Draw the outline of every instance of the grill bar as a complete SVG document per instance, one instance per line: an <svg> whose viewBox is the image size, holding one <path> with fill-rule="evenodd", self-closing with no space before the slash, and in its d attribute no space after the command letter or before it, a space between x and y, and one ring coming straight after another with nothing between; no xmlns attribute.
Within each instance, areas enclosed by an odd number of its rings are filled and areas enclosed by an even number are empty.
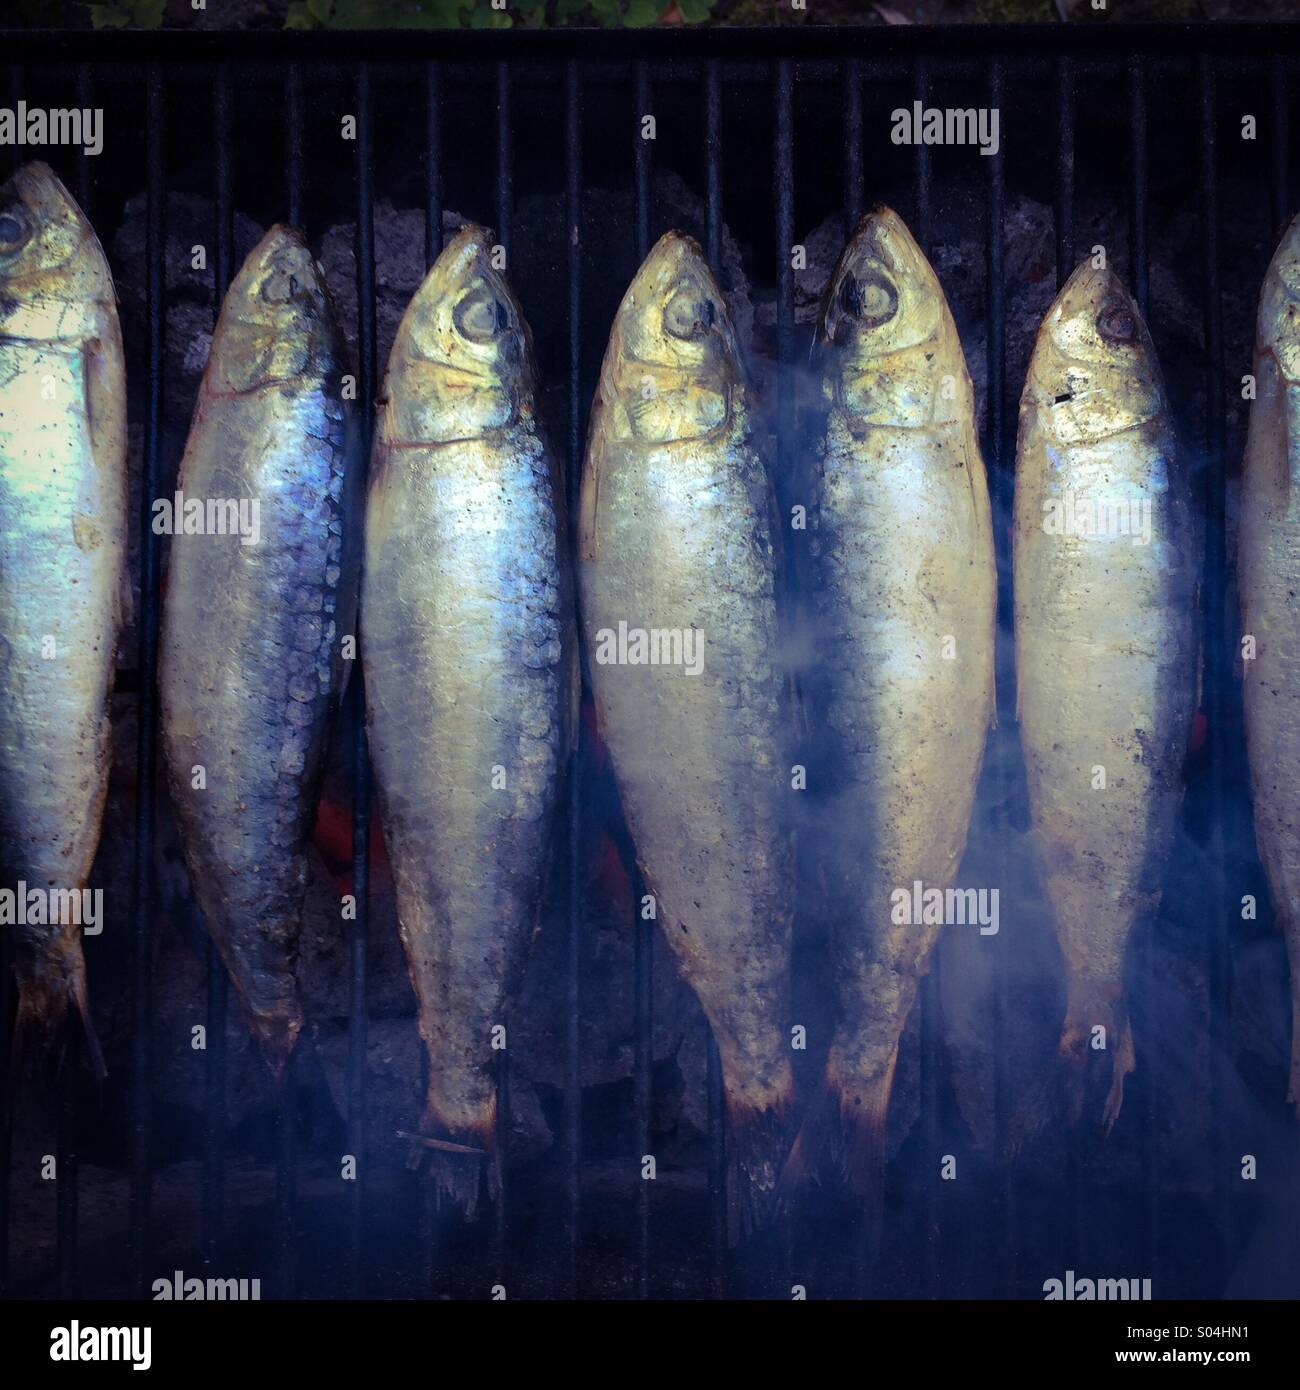
<svg viewBox="0 0 1300 1390"><path fill-rule="evenodd" d="M512 177L511 88L510 65L504 61L497 63L496 76L497 114L497 174L496 205L497 233L499 241L508 254L513 196Z"/></svg>
<svg viewBox="0 0 1300 1390"><path fill-rule="evenodd" d="M366 1000L369 899L369 846L371 811L370 770L365 725L364 676L359 661L351 674L355 694L353 742L352 889L356 905L350 933L350 984L348 1046L348 1146L356 1166L351 1195L350 1232L350 1279L352 1296L361 1296L365 1285L364 1247L367 1170L366 1135L366 1066L368 1027ZM370 65L361 63L355 78L357 215L355 253L358 313L357 336L359 364L358 401L362 433L363 458L368 462L373 431L376 390L376 326Z"/></svg>
<svg viewBox="0 0 1300 1390"><path fill-rule="evenodd" d="M715 1037L710 1029L706 1045L706 1074L708 1146L709 1256L709 1289L714 1297L724 1297L726 1290L727 1233L726 1226L726 1160L725 1099L720 1057ZM722 261L722 76L720 63L713 59L706 67L704 93L705 118L704 131L706 207L705 248L711 270L721 285Z"/></svg>
<svg viewBox="0 0 1300 1390"><path fill-rule="evenodd" d="M1007 440L1006 311L1004 252L1005 166L1002 144L989 158L986 261L988 330L986 339L987 423L984 448L990 491L995 547L999 557L997 604L998 617L995 701L999 722L1012 723L1015 704L1005 676L1012 668L1006 652L1013 623L1009 534L1015 455ZM993 1076L994 1135L998 1153L1008 1153L1012 1091L1005 1043L1008 1006L1005 960L998 960L993 973L991 1016L994 1045ZM1000 1252L994 1243L994 1254L1001 1254L1011 1287L1015 1289L1018 1246L1016 1227L1017 1216L1011 1165L1001 1163L995 1205L999 1214ZM990 59L987 76L989 109L1001 111L1004 95L1004 73L1001 59ZM998 856L998 877L1004 885L1010 880L1010 869L1005 846ZM1011 829L1004 815L1002 822L1005 832Z"/></svg>
<svg viewBox="0 0 1300 1390"><path fill-rule="evenodd" d="M61 1080L57 1120L56 1155L56 1276L59 1297L67 1299L76 1296L78 1281L78 1210L79 1164L74 1141L77 1096L76 1075L72 1073ZM66 1062L75 1066L79 1064L80 1047L76 1042L70 1042Z"/></svg>
<svg viewBox="0 0 1300 1390"><path fill-rule="evenodd" d="M1206 673L1205 700L1210 742L1213 819L1208 844L1214 871L1219 874L1209 950L1210 1064L1217 1070L1232 1053L1229 1032L1230 914L1224 819L1227 800L1230 717L1228 691L1232 676L1227 650L1226 593L1226 517L1224 360L1220 268L1216 130L1217 108L1214 70L1207 54L1197 61L1196 84L1199 113L1199 173L1202 214L1203 276L1203 318L1205 345L1205 569L1203 626ZM1212 1087L1214 1203L1220 1247L1216 1281L1221 1288L1231 1267L1233 1213L1227 1183L1228 1150L1223 1127L1227 1117L1219 1084Z"/></svg>
<svg viewBox="0 0 1300 1390"><path fill-rule="evenodd" d="M564 1152L564 1236L560 1291L570 1297L578 1295L581 1215L582 1117L580 1057L580 976L585 878L582 867L583 847L582 723L580 710L568 763L566 783L565 988L564 1091L562 1121ZM565 66L565 209L568 312L568 424L566 488L568 535L577 537L582 463L583 419L581 341L582 259L582 88L578 62L570 60Z"/></svg>
<svg viewBox="0 0 1300 1390"><path fill-rule="evenodd" d="M1056 63L1057 87L1057 120L1056 187L1054 204L1057 290L1063 287L1075 268L1074 185L1075 114L1074 103L1074 66L1071 58L1063 57ZM1066 1165L1066 1184L1071 1221L1070 1232L1072 1255L1085 1268L1087 1240L1084 1159L1080 1144L1071 1144Z"/></svg>
<svg viewBox="0 0 1300 1390"><path fill-rule="evenodd" d="M442 125L442 68L439 62L432 60L426 63L424 71L425 97L425 265L430 268L441 252L443 239L442 222L443 194Z"/></svg>
<svg viewBox="0 0 1300 1390"><path fill-rule="evenodd" d="M79 1161L75 1142L78 1082L82 1055L80 1033L78 1029L69 1035L59 1086L56 1144L56 1278L60 1298L74 1297L78 1289L79 1262L78 1239ZM88 157L83 148L77 152L75 161L77 200L88 221L93 217L91 175ZM83 63L77 69L76 86L78 105L84 109L90 106L92 82L89 67ZM8 1026L6 1011L0 1014L1 1026Z"/></svg>
<svg viewBox="0 0 1300 1390"><path fill-rule="evenodd" d="M443 65L438 60L428 60L423 69L425 112L424 205L425 221L424 259L426 275L440 254L444 239L442 213L444 197L442 130L442 106L444 83ZM442 1218L436 1191L431 1183L424 1182L421 1171L411 1173L411 1185L417 1216L417 1231L423 1286L428 1296L437 1297L440 1272L439 1258L448 1240L452 1221ZM421 1096L426 1095L430 1078L428 1048L420 1046L419 1078Z"/></svg>
<svg viewBox="0 0 1300 1390"><path fill-rule="evenodd" d="M497 1053L496 1078L496 1138L500 1187L494 1210L493 1250L498 1284L506 1285L507 1248L510 1202L510 1192L507 1156L510 1127L509 1113L510 1093L510 1054L508 1045ZM497 110L497 179L496 202L497 238L508 259L513 215L513 187L510 66L502 60L496 67Z"/></svg>
<svg viewBox="0 0 1300 1390"><path fill-rule="evenodd" d="M785 58L777 60L773 74L775 195L774 199L777 283L776 315L778 376L776 412L776 493L782 497L791 477L791 439L795 418L795 399L792 366L794 355L794 286L792 257L794 242L794 64ZM793 1229L788 1219L780 1218L775 1235L777 1269L783 1281L788 1284L793 1263Z"/></svg>
<svg viewBox="0 0 1300 1390"><path fill-rule="evenodd" d="M1286 61L1281 54L1275 52L1270 62L1269 76L1273 125L1271 185L1274 235L1280 234L1283 225L1292 214L1288 196L1288 159L1289 115Z"/></svg>
<svg viewBox="0 0 1300 1390"><path fill-rule="evenodd" d="M226 1049L228 978L215 943L209 939L207 949L206 1105L205 1109L203 1195L203 1253L205 1265L213 1268L219 1258L223 1239L226 1115ZM226 64L218 68L214 88L214 326L219 317L223 300L233 276L233 195L232 191L230 74Z"/></svg>
<svg viewBox="0 0 1300 1390"><path fill-rule="evenodd" d="M851 234L863 212L864 202L863 135L862 87L863 83L862 61L856 57L845 61L844 70L845 154L844 183L846 236Z"/></svg>
<svg viewBox="0 0 1300 1390"><path fill-rule="evenodd" d="M1148 311L1148 178L1146 68L1141 58L1135 55L1129 62L1126 76L1131 134L1130 233L1129 283L1142 316L1146 318ZM1140 1172L1139 1247L1144 1268L1154 1268L1159 1247L1158 1212L1156 1185L1158 1142L1155 1096L1149 1069L1142 1081ZM1145 1001L1151 1000L1156 986L1156 919L1154 913L1142 929L1137 954ZM1154 1029L1146 1027L1146 1038L1153 1039ZM1142 1022L1149 1023L1149 1013Z"/></svg>
<svg viewBox="0 0 1300 1390"><path fill-rule="evenodd" d="M1140 57L1134 56L1128 65L1127 80L1130 114L1131 142L1130 281L1134 297L1144 318L1148 310L1148 206L1147 91L1146 65Z"/></svg>
<svg viewBox="0 0 1300 1390"><path fill-rule="evenodd" d="M289 225L301 228L305 223L303 201L303 76L301 63L294 62L289 65L286 94L286 162L287 218Z"/></svg>
<svg viewBox="0 0 1300 1390"><path fill-rule="evenodd" d="M130 1211L132 1292L142 1297L147 1286L152 1180L150 1161L151 1136L150 1033L152 1023L153 859L156 812L156 684L159 614L159 542L152 529L151 502L159 494L161 467L164 331L165 194L164 91L161 67L154 62L146 70L146 398L140 517L141 568L138 628L140 687L138 698L137 791L132 909L134 924L131 987L131 1056Z"/></svg>
<svg viewBox="0 0 1300 1390"><path fill-rule="evenodd" d="M19 103L22 99L25 85L22 64L15 62L9 66L9 88L11 109L17 110ZM15 171L23 162L21 149L15 144L10 146L7 157L7 162L10 172Z"/></svg>
<svg viewBox="0 0 1300 1390"><path fill-rule="evenodd" d="M1055 211L1057 284L1059 289L1074 269L1076 257L1074 242L1074 184L1075 120L1074 63L1070 57L1062 57L1057 64L1057 101L1056 106L1057 136L1056 187Z"/></svg>
<svg viewBox="0 0 1300 1390"><path fill-rule="evenodd" d="M636 1295L641 1300L649 1297L651 1183L641 1174L641 1166L651 1151L651 1128L653 1096L653 973L654 923L641 920L640 901L645 888L639 873L633 874L634 987L634 1118L637 1172L636 1205ZM644 137L643 120L652 114L652 97L648 64L639 61L635 66L634 126L634 181L638 263L643 262L649 251L652 204L651 163L651 142Z"/></svg>
<svg viewBox="0 0 1300 1390"><path fill-rule="evenodd" d="M937 1274L938 1203L939 1193L935 1176L939 1153L939 1074L941 1047L939 1032L939 957L937 949L932 953L929 972L921 981L918 993L921 1027L921 1091L922 1117L919 1156L923 1200L918 1205L923 1285L928 1296L932 1296ZM931 250L932 163L929 145L915 145L913 168L914 213L912 231L923 252L929 257ZM914 59L912 77L914 98L924 109L929 105L930 71L925 56Z"/></svg>

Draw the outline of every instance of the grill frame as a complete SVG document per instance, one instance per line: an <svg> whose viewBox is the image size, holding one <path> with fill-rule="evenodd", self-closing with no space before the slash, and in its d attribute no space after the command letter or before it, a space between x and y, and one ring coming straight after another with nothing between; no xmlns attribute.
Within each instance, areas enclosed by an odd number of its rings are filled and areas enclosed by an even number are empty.
<svg viewBox="0 0 1300 1390"><path fill-rule="evenodd" d="M909 65L916 99L932 98L950 63L983 71L994 107L1021 63L1056 65L1054 233L1060 282L1075 262L1075 145L1079 63L1120 63L1125 71L1133 137L1129 152L1131 287L1144 314L1149 296L1147 101L1156 62L1192 65L1196 75L1196 138L1202 207L1207 538L1203 594L1207 712L1216 734L1214 851L1221 868L1227 851L1226 757L1236 718L1225 624L1226 393L1220 275L1216 77L1242 63L1265 72L1273 130L1270 190L1275 224L1286 215L1290 159L1287 84L1300 57L1300 24L1103 25L604 31L453 31L434 33L6 33L11 93L30 92L27 68L76 65L79 97L89 106L102 84L143 83L147 116L143 164L147 198L146 369L139 644L138 784L133 883L131 1113L129 1230L132 1291L147 1293L152 1188L149 1037L157 767L157 651L160 547L148 524L162 469L167 86L180 75L213 87L216 310L233 273L231 78L238 64L288 65L285 123L287 215L296 224L303 210L305 79L351 83L358 121L354 154L360 414L368 457L377 385L373 117L375 75L419 81L424 91L426 263L441 250L448 74L462 65L490 69L496 116L495 226L508 248L514 195L511 107L515 82L538 65L561 66L569 358L565 472L573 527L588 403L583 397L581 248L583 85L631 71L631 115L650 114L656 77L700 82L708 260L719 268L723 217L722 113L730 83L770 84L774 119L772 179L777 276L777 362L789 369L794 349L795 95L799 81L833 76L844 84L844 205L853 217L864 207L863 86L877 63ZM350 1196L348 1243L351 1293L366 1292L365 1129L366 990L371 793L364 725L351 728L353 775L352 873L358 913L350 926L348 1144L360 1161ZM581 1092L579 1085L581 758L574 750L566 807L565 1076L560 1143L566 1158L564 1242L556 1288L571 1295L581 1290L582 1213ZM212 1269L222 1247L226 1153L225 1032L227 981L214 949L209 948L207 1081L202 1194L204 1264ZM1007 400L1003 239L988 236L988 416L982 434L1001 552L1010 504L1014 451ZM638 1153L651 1151L653 928L634 914L635 970L634 1100ZM709 1287L718 1296L730 1287L725 1240L725 1140L720 1065L712 1043L708 1054ZM60 1108L55 1264L62 1297L78 1291L76 1154L69 1145L71 1086ZM276 1291L294 1294L294 1130L283 1110L278 1127L275 1212ZM1230 980L1229 899L1218 891L1210 953L1214 1040L1224 1045ZM936 1136L938 972L921 992L923 1125ZM652 151L633 120L632 180L638 257L650 248ZM654 1250L649 1183L640 1182L635 1196L635 1296L649 1297ZM1144 1240L1153 1256L1159 1239L1159 1191L1153 1177L1154 1121L1148 1104L1143 1148ZM1216 1122L1216 1208L1224 1277L1233 1239L1224 1126ZM914 157L915 235L928 251L933 206L930 150L918 145ZM0 1289L7 1288L9 1245L9 1126L0 1153ZM777 383L777 473L785 470L795 402L788 370ZM1009 1168L1002 1192L1002 1255L1013 1267L1018 1247L1015 1184ZM1002 151L988 160L988 225L1002 227L1006 190ZM494 1265L506 1283L508 1195L502 1194L494 1234ZM1087 1236L1081 1175L1073 1165L1067 1183L1081 1249ZM999 1064L994 1087L995 1130L1006 1136L1010 1082ZM93 161L80 154L76 177L82 205L93 219ZM925 1230L940 1221L937 1184L926 1188ZM11 1017L13 993L6 961L0 992L0 1020ZM926 1289L938 1291L933 1242L925 1240ZM1010 612L1004 565L998 610ZM865 1257L859 1292L872 1293ZM995 1018L1006 1007L998 980Z"/></svg>

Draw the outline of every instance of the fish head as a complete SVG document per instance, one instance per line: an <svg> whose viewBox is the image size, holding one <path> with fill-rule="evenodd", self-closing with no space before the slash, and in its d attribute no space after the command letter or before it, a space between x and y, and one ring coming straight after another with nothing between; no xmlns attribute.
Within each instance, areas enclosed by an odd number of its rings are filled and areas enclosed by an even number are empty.
<svg viewBox="0 0 1300 1390"><path fill-rule="evenodd" d="M299 230L276 224L252 250L231 283L221 306L205 378L205 390L217 394L239 394L288 383L327 364L321 360L337 342L333 311L321 271Z"/></svg>
<svg viewBox="0 0 1300 1390"><path fill-rule="evenodd" d="M729 423L734 389L742 380L737 341L724 298L695 240L672 230L655 243L620 304L601 374L601 399L607 408L606 425L614 437L648 445L702 438Z"/></svg>
<svg viewBox="0 0 1300 1390"><path fill-rule="evenodd" d="M900 217L883 205L860 220L828 284L821 311L818 340L822 352L824 396L847 414L851 426L930 424L934 411L936 378L948 361L931 350L950 321L943 290L930 263Z"/></svg>
<svg viewBox="0 0 1300 1390"><path fill-rule="evenodd" d="M1271 261L1261 295L1257 320L1257 350L1270 353L1286 381L1300 385L1300 215L1288 227Z"/></svg>
<svg viewBox="0 0 1300 1390"><path fill-rule="evenodd" d="M493 234L485 228L466 224L446 245L412 300L399 327L390 359L386 388L389 438L409 443L437 443L478 437L488 431L504 427L532 412L535 383L530 332L519 305L503 275L493 263Z"/></svg>
<svg viewBox="0 0 1300 1390"><path fill-rule="evenodd" d="M50 341L81 339L93 331L102 307L113 303L112 283L99 243L81 210L53 171L41 162L22 165L0 189L0 335Z"/></svg>
<svg viewBox="0 0 1300 1390"><path fill-rule="evenodd" d="M1057 444L1088 444L1136 427L1154 418L1163 408L1164 394L1155 350L1137 306L1118 277L1108 268L1096 268L1087 260L1075 270L1051 306L1040 329L1030 368L1029 387L1040 425Z"/></svg>

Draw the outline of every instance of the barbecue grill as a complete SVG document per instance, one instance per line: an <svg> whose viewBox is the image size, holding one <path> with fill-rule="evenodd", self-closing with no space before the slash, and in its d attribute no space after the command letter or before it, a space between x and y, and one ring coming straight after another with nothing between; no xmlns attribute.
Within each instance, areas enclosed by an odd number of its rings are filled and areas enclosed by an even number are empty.
<svg viewBox="0 0 1300 1390"><path fill-rule="evenodd" d="M1272 1223L1294 1230L1300 1187L1236 1181L1241 1154L1267 1151L1274 1170L1297 1171L1280 1072L1241 1059L1242 951L1285 962L1268 922L1242 923L1241 895L1267 896L1253 843L1244 761L1230 555L1232 482L1245 438L1237 382L1248 371L1255 295L1298 180L1289 136L1300 25L1035 27L310 34L7 34L11 104L104 108L105 152L8 149L5 157L49 159L109 246L128 199L144 190L144 308L131 406L140 452L137 657L118 679L137 716L134 825L106 820L103 841L130 858L129 902L91 955L91 1001L100 1003L102 957L111 951L128 1004L107 1101L97 1099L68 1058L44 1143L58 1165L53 1201L33 1205L6 1119L0 1163L0 1283L8 1294L143 1296L180 1261L188 1274L257 1275L275 1296L469 1295L618 1297L824 1294L1041 1297L1043 1280L1066 1272L1152 1278L1157 1297L1300 1290L1295 1248L1271 1263L1259 1244ZM772 460L779 487L793 476L800 437L805 285L790 250L829 217L852 221L878 198L896 205L954 293L937 249L976 239L981 253L958 270L980 286L978 317L959 322L980 390L1000 571L999 746L1015 750L1009 528L1016 402L1024 374L1010 352L1007 215L1022 197L1052 209L1056 285L1092 247L1086 222L1103 202L1117 214L1127 244L1112 253L1162 349L1180 431L1202 479L1207 532L1202 596L1204 744L1190 756L1184 831L1159 920L1141 936L1133 994L1139 1057L1127 1114L1108 1147L1069 1140L1045 1158L1009 1157L1016 1082L1003 1033L1016 1005L1006 970L1023 932L1050 930L1041 905L1028 907L999 849L1024 833L1024 805L980 794L975 810L1005 902L991 981L992 1071L982 1080L992 1141L980 1149L963 1125L941 1024L944 956L923 988L911 1050L917 1115L894 1148L883 1252L866 1263L829 1197L786 1214L772 1235L730 1254L725 1243L725 1130L717 1053L707 1048L705 1137L681 1159L682 1181L641 1180L641 1157L656 1149L655 974L671 968L639 913L631 914L630 1134L582 1081L583 958L597 887L589 863L606 808L594 805L591 730L573 756L563 839L563 889L543 925L562 945L553 1009L564 1061L547 1158L514 1169L492 1216L465 1229L434 1208L418 1180L374 1169L366 1125L372 809L358 668L334 739L348 741L352 781L347 1051L343 1136L310 1138L294 1103L280 1107L273 1137L230 1127L228 988L215 951L207 950L204 1130L181 1145L157 1104L153 1028L159 913L156 668L163 543L151 530L151 501L171 493L180 452L164 426L169 195L210 198L213 311L237 267L236 214L303 225L314 243L329 225L355 224L357 397L368 437L382 368L377 322L376 200L425 209L424 261L441 250L444 207L495 227L536 334L548 425L575 500L592 391L614 305L606 284L626 284L671 211L660 206L660 171L674 172L698 198L706 256L721 272L727 232L736 241L758 312L760 347L775 363ZM889 113L914 102L1001 111L999 149L893 145ZM1204 1055L1160 1063L1166 982L1152 964L1161 939L1203 980ZM1157 1079L1180 1067L1206 1066L1211 1183L1192 1181ZM562 238L530 250L553 284L526 278L521 199L558 209ZM1162 310L1176 276L1199 289L1194 368ZM588 238L592 191L610 196L623 262L594 266ZM197 1234L186 1257L156 1219L154 1190L177 1181ZM0 971L0 1031L8 1048L14 984ZM1285 991L1261 1005L1286 1047ZM87 1152L108 1175L86 1203ZM356 1180L331 1182L343 1153L356 1156ZM942 1155L959 1155L959 1181L940 1180ZM536 305L552 292L559 318L542 323ZM1189 205L1197 259L1184 262ZM202 1180L176 1178L178 1151ZM232 1182L256 1191L235 1212ZM1240 138L1244 114L1257 118L1257 139ZM418 1112L419 1075L410 1076L411 1122ZM341 115L355 116L355 140L340 135Z"/></svg>

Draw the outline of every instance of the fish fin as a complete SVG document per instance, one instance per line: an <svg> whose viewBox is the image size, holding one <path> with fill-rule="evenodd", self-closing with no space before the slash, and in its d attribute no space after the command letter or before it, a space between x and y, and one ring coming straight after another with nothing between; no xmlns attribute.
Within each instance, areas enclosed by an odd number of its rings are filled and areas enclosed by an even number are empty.
<svg viewBox="0 0 1300 1390"><path fill-rule="evenodd" d="M578 528L577 545L579 561L594 561L598 559L597 525L600 507L600 495L602 476L602 452L591 447L596 438L604 408L600 390L598 389L589 424L585 464L578 500Z"/></svg>
<svg viewBox="0 0 1300 1390"><path fill-rule="evenodd" d="M887 1113L897 1057L896 1046L884 1075L873 1083L855 1087L856 1096L841 1095L839 1133L836 1148L837 1165L847 1189L862 1202L867 1248L873 1254L878 1251L883 1224Z"/></svg>
<svg viewBox="0 0 1300 1390"><path fill-rule="evenodd" d="M249 1015L251 1029L258 1044L259 1052L271 1073L277 1087L282 1086L290 1058L294 1051L303 1026L303 1019L300 1009L296 1008L287 1017L276 1014Z"/></svg>
<svg viewBox="0 0 1300 1390"><path fill-rule="evenodd" d="M494 1096L484 1120L467 1131L450 1134L427 1104L418 1135L408 1135L407 1168L413 1172L423 1168L440 1197L444 1197L470 1222L477 1214L484 1184L488 1203L496 1202L501 1188L500 1152L496 1137L496 1105Z"/></svg>
<svg viewBox="0 0 1300 1390"><path fill-rule="evenodd" d="M1067 1091L1069 1123L1078 1124L1089 1096L1095 1094L1094 1083L1096 1072L1089 1064L1092 1051L1091 1037L1098 1020L1105 1020L1108 1038L1118 1037L1112 1053L1110 1083L1102 1114L1103 1131L1108 1135L1117 1120L1122 1106L1124 1076L1136 1070L1136 1060L1130 1020L1121 1000L1111 1004L1075 1005L1068 1009L1059 1044L1059 1055L1068 1067Z"/></svg>
<svg viewBox="0 0 1300 1390"><path fill-rule="evenodd" d="M71 996L77 1012L81 1030L81 1036L87 1062L96 1080L102 1082L107 1075L106 1064L90 1012L84 974L72 981L71 988Z"/></svg>
<svg viewBox="0 0 1300 1390"><path fill-rule="evenodd" d="M780 1180L780 1199L785 1202L799 1184L815 1176L826 1165L848 1192L862 1203L867 1250L878 1251L883 1224L887 1116L898 1051L896 1044L883 1073L872 1079L854 1078L850 1086L826 1078L808 1110Z"/></svg>
<svg viewBox="0 0 1300 1390"><path fill-rule="evenodd" d="M837 1097L829 1082L823 1081L808 1106L777 1183L775 1199L778 1210L785 1211L791 1208L800 1189L817 1180L826 1138L835 1119Z"/></svg>
<svg viewBox="0 0 1300 1390"><path fill-rule="evenodd" d="M769 1224L777 1209L778 1180L788 1151L789 1131L786 1105L778 1104L761 1110L728 1106L726 1141L726 1181L729 1245L734 1246Z"/></svg>
<svg viewBox="0 0 1300 1390"><path fill-rule="evenodd" d="M90 1013L85 987L84 974L52 980L36 978L19 981L19 996L15 1016L9 1082L11 1094L15 1094L25 1076L34 1074L45 1061L56 1074L63 1064L66 1048L65 1032L69 1001L75 1006L86 1061L97 1081L102 1081L108 1072Z"/></svg>
<svg viewBox="0 0 1300 1390"><path fill-rule="evenodd" d="M1131 1023L1126 1013L1123 1023L1119 1044L1114 1054L1111 1086L1103 1113L1103 1123L1106 1136L1110 1133L1119 1116L1123 1101L1124 1077L1137 1069Z"/></svg>

